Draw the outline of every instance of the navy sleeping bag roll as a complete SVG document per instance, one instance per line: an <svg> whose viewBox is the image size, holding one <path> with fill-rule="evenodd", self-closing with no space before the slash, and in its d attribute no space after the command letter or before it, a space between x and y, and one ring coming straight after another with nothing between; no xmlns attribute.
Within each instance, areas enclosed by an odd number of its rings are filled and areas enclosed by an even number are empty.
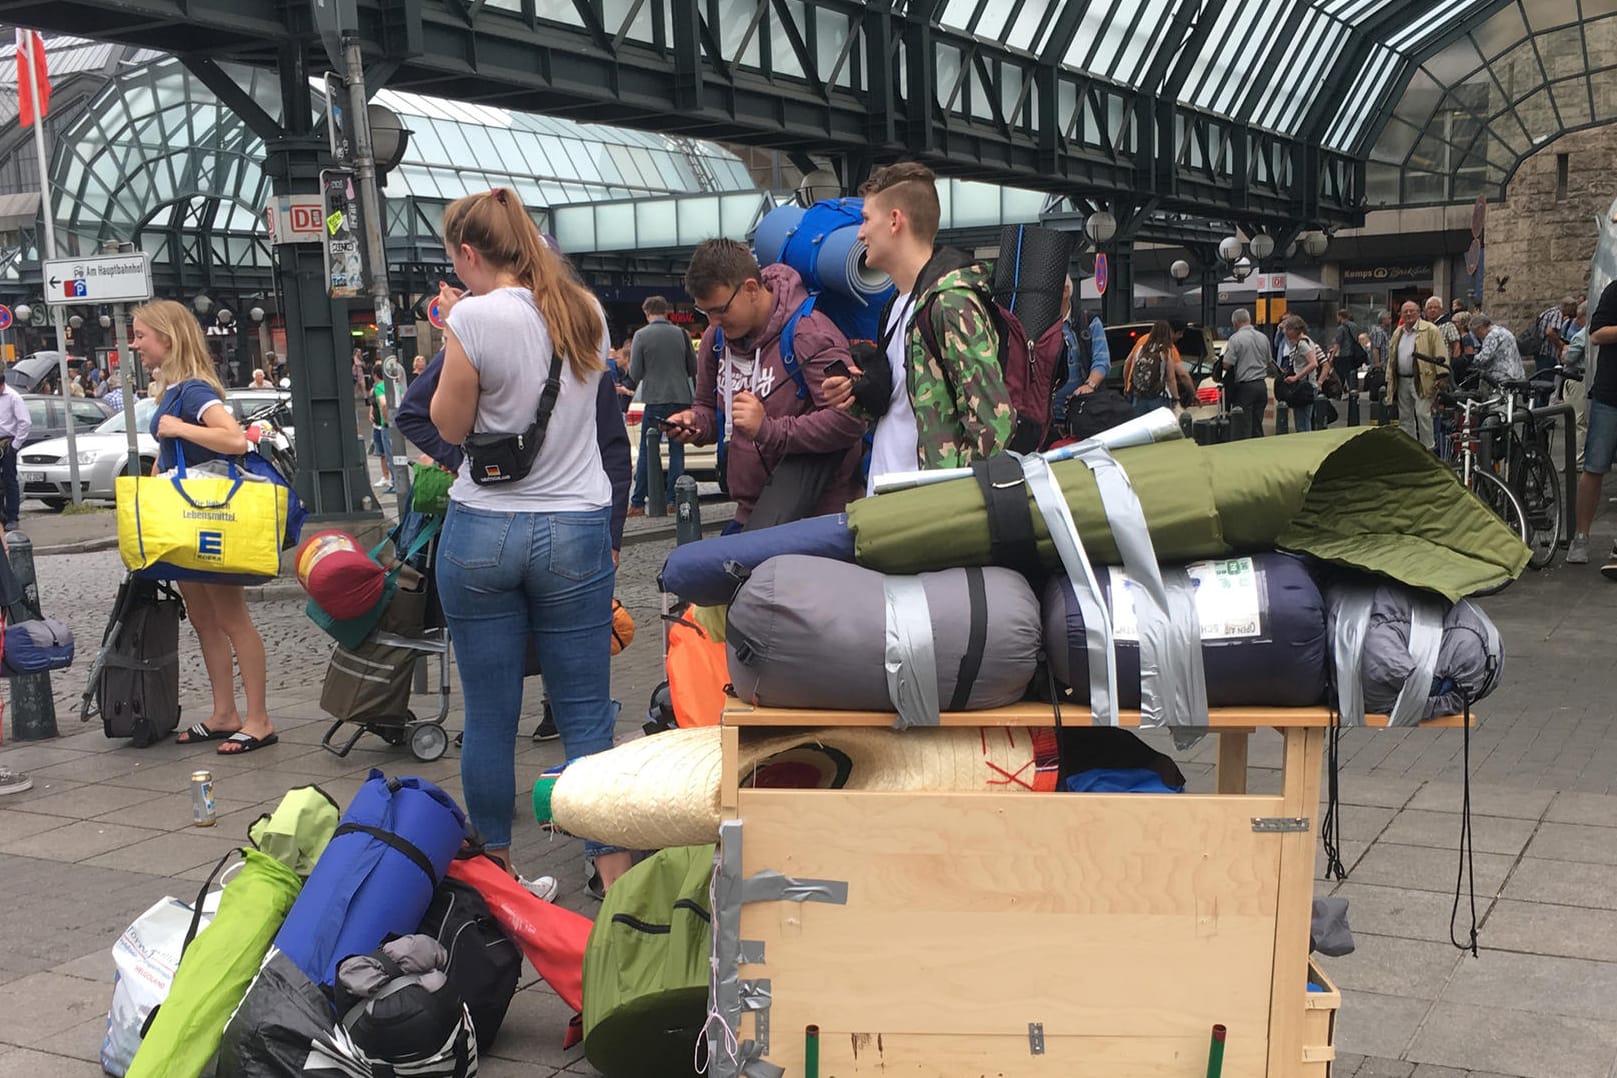
<svg viewBox="0 0 1617 1078"><path fill-rule="evenodd" d="M1325 700L1328 647L1325 601L1305 561L1291 554L1265 553L1250 557L1199 563L1186 567L1197 586L1208 707L1306 707ZM1072 688L1080 702L1089 698L1086 640L1082 615L1068 577L1056 576L1047 583L1043 598L1044 645L1056 680ZM1113 598L1120 581L1128 582L1121 569L1097 567L1097 575L1113 615L1115 651L1117 655L1119 707L1130 710L1140 707L1140 665L1137 638L1132 639L1132 602L1124 601L1121 610Z"/></svg>
<svg viewBox="0 0 1617 1078"><path fill-rule="evenodd" d="M416 932L432 897L468 832L463 812L449 795L426 780L414 777L390 779L374 768L346 810L334 835L289 912L273 944L317 985L335 984L337 965L348 956L373 952L388 937Z"/></svg>
<svg viewBox="0 0 1617 1078"><path fill-rule="evenodd" d="M848 529L846 513L809 518L758 530L713 537L675 547L666 560L659 578L661 589L698 606L723 606L729 604L748 573L774 556L792 554L826 558L849 563L854 562L854 534Z"/></svg>

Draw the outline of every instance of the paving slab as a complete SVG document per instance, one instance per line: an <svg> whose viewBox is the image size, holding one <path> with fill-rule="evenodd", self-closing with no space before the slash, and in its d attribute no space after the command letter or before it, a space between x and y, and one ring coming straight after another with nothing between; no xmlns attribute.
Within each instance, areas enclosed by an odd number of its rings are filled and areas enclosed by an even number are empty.
<svg viewBox="0 0 1617 1078"><path fill-rule="evenodd" d="M1355 934L1362 932L1381 936L1445 943L1449 941L1450 921L1454 896L1437 892L1364 883L1351 874L1348 879L1336 887L1332 893L1349 900L1348 921ZM1479 898L1479 917L1486 918L1492 906ZM1457 921L1458 930L1464 932L1465 925ZM1468 906L1462 910L1468 922ZM1343 961L1351 961L1352 956L1346 956Z"/></svg>
<svg viewBox="0 0 1617 1078"><path fill-rule="evenodd" d="M0 1046L0 1078L101 1078L103 1072L98 1064L22 1048L8 1050Z"/></svg>
<svg viewBox="0 0 1617 1078"><path fill-rule="evenodd" d="M1517 900L1550 903L1560 905L1617 910L1617 866L1524 857L1503 892L1503 897Z"/></svg>
<svg viewBox="0 0 1617 1078"><path fill-rule="evenodd" d="M1563 906L1501 898L1493 906L1488 917L1483 938L1485 946L1531 953L1611 961L1617 961L1617 911Z"/></svg>
<svg viewBox="0 0 1617 1078"><path fill-rule="evenodd" d="M1474 958L1467 957L1459 963L1439 997L1444 1001L1617 1023L1617 963L1489 950Z"/></svg>
<svg viewBox="0 0 1617 1078"><path fill-rule="evenodd" d="M1354 869L1353 877L1360 882L1415 888L1453 894L1459 855L1451 848L1446 854L1431 847L1409 846L1380 841L1371 848ZM1478 897L1490 897L1498 893L1516 860L1509 856L1477 852L1473 859Z"/></svg>
<svg viewBox="0 0 1617 1078"><path fill-rule="evenodd" d="M1471 790L1471 806L1473 815L1510 817L1537 820L1544 816L1557 791L1473 782ZM1460 811L1464 790L1463 784L1443 781L1426 782L1409 804L1409 808L1451 813Z"/></svg>
<svg viewBox="0 0 1617 1078"><path fill-rule="evenodd" d="M1380 836L1382 841L1397 844L1452 849L1457 849L1464 817L1456 813L1406 808L1394 817ZM1537 820L1473 814L1471 821L1472 847L1479 852L1514 856L1521 853L1539 825Z"/></svg>
<svg viewBox="0 0 1617 1078"><path fill-rule="evenodd" d="M1338 1050L1370 1057L1396 1058L1402 1055L1414 1037L1426 1015L1434 1005L1433 1001L1343 989L1343 1002L1337 1020L1335 1043ZM1413 1064L1408 1064L1405 1073L1413 1069Z"/></svg>
<svg viewBox="0 0 1617 1078"><path fill-rule="evenodd" d="M1528 858L1572 861L1617 866L1617 831L1610 827L1565 823L1546 822L1540 825L1526 851Z"/></svg>
<svg viewBox="0 0 1617 1078"><path fill-rule="evenodd" d="M1382 936L1355 929L1354 934L1356 949L1352 954L1333 959L1329 966L1329 974L1341 988L1409 998L1434 1000L1438 998L1459 960L1460 953L1449 944Z"/></svg>
<svg viewBox="0 0 1617 1078"><path fill-rule="evenodd" d="M64 1031L98 1016L104 1019L110 997L110 985L99 985L82 979L49 972L40 972L0 987L0 1042L31 1047L45 1037Z"/></svg>
<svg viewBox="0 0 1617 1078"><path fill-rule="evenodd" d="M1438 1001L1433 1006L1405 1057L1412 1061L1491 1070L1524 1078L1606 1078L1617 1055L1617 1027L1604 1022Z"/></svg>
<svg viewBox="0 0 1617 1078"><path fill-rule="evenodd" d="M1552 822L1600 826L1610 828L1617 828L1617 796L1562 791L1555 798L1545 816L1546 821Z"/></svg>
<svg viewBox="0 0 1617 1078"><path fill-rule="evenodd" d="M156 836L155 830L101 821L72 821L61 827L55 827L40 834L0 844L0 853L61 861L78 862Z"/></svg>

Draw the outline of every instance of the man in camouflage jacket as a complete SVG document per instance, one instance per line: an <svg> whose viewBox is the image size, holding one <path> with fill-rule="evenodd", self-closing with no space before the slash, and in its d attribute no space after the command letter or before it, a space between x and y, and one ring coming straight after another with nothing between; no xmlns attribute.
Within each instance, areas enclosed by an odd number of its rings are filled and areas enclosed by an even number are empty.
<svg viewBox="0 0 1617 1078"><path fill-rule="evenodd" d="M828 378L822 387L828 403L877 419L871 454L870 477L893 471L958 467L1005 450L1014 431L1016 419L1001 369L999 336L990 311L990 283L987 269L955 249L933 250L940 214L933 173L917 163L904 163L877 170L861 190L864 200L859 238L866 244L866 264L891 275L899 292L884 319L880 345L856 357L855 379Z"/></svg>

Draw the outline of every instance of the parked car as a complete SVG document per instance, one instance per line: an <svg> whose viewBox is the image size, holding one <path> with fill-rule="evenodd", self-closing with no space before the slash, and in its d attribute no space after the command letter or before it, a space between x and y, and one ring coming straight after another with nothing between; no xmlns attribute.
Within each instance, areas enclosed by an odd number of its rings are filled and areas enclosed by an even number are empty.
<svg viewBox="0 0 1617 1078"><path fill-rule="evenodd" d="M60 352L52 350L33 352L5 369L4 380L20 393L27 394L36 392L46 381L60 371ZM68 362L70 375L78 372L84 362L81 358L69 355Z"/></svg>
<svg viewBox="0 0 1617 1078"><path fill-rule="evenodd" d="M53 438L64 437L67 429L66 418L69 413L73 416L75 433L91 431L115 413L113 408L98 398L70 398L65 406L61 397L44 395L22 394L30 416L31 427L30 434L20 448Z"/></svg>
<svg viewBox="0 0 1617 1078"><path fill-rule="evenodd" d="M83 499L112 501L115 497L115 479L125 468L129 456L124 413L119 411L91 430L76 436L80 492ZM52 510L59 510L71 501L70 465L67 458L68 448L65 437L57 437L29 445L19 455L19 478L24 498L39 498ZM137 445L142 473L150 472L158 456L158 442L148 432L156 404L148 399L141 399L136 406Z"/></svg>

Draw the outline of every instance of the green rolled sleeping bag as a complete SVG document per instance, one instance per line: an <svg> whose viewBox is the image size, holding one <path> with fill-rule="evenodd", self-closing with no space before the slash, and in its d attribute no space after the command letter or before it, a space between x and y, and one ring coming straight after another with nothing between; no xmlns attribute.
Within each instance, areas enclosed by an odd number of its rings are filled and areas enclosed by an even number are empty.
<svg viewBox="0 0 1617 1078"><path fill-rule="evenodd" d="M1158 561L1167 564L1279 549L1378 574L1455 600L1512 581L1526 566L1530 551L1431 451L1393 427L1323 431L1202 446L1184 440L1118 450L1113 455L1128 477L1142 507ZM968 478L861 499L848 507L857 563L884 573L905 574L992 563L987 512L980 484ZM1051 465L1092 563L1121 564L1093 474L1081 460ZM1040 560L1053 570L1059 563L1042 516L1027 496Z"/></svg>

